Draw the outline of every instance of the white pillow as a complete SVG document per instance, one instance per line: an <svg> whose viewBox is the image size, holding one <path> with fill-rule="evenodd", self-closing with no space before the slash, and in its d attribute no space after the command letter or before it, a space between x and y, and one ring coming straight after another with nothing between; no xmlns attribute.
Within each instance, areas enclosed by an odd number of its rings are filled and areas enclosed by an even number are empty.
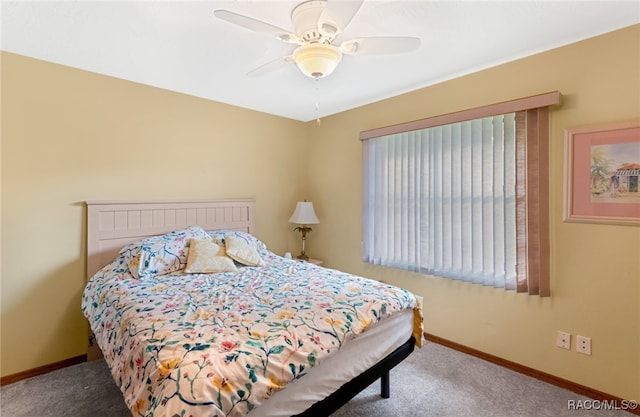
<svg viewBox="0 0 640 417"><path fill-rule="evenodd" d="M244 240L232 235L225 235L224 239L227 255L236 261L244 265L251 266L263 266L264 262L255 248Z"/></svg>

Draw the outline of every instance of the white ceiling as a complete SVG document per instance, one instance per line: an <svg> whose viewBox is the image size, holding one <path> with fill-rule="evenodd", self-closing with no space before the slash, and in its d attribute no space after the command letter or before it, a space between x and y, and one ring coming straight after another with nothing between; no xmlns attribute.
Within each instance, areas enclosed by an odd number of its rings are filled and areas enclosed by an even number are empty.
<svg viewBox="0 0 640 417"><path fill-rule="evenodd" d="M3 1L1 43L2 50L187 94L303 121L308 121L403 93L631 25L640 23L640 1L420 1L366 0L338 41L363 36L409 36L422 38L421 46L417 51L398 55L372 56L345 56L333 75L316 81L301 74L293 63L267 75L247 76L247 72L278 57L289 55L295 46L236 26L212 16L215 9L227 9L291 30L290 12L299 1L213 1L42 1Z"/></svg>

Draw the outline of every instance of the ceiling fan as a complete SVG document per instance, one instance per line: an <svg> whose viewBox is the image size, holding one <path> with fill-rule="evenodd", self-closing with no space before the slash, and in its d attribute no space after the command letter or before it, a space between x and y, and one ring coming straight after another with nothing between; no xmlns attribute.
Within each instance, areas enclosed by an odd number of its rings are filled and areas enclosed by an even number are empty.
<svg viewBox="0 0 640 417"><path fill-rule="evenodd" d="M373 55L403 53L417 49L420 45L420 39L413 37L368 37L349 39L335 45L335 41L351 21L360 8L364 0L330 0L313 0L302 2L293 8L291 15L294 31L289 31L257 19L226 10L215 10L214 15L218 18L253 31L270 35L283 42L298 45L292 54L267 63L249 72L248 75L257 75L270 72L290 63L295 63L302 73L312 78L319 79L330 75L341 61L343 55Z"/></svg>

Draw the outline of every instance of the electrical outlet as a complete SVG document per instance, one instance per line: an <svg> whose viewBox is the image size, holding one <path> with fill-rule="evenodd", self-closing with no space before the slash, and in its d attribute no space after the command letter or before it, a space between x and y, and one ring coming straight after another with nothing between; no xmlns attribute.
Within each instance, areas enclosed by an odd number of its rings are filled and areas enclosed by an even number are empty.
<svg viewBox="0 0 640 417"><path fill-rule="evenodd" d="M559 331L558 330L557 335L556 345L561 348L569 350L570 349L571 339L571 334L563 331Z"/></svg>
<svg viewBox="0 0 640 417"><path fill-rule="evenodd" d="M587 355L591 355L591 338L583 336L578 335L576 341L576 351L583 354Z"/></svg>

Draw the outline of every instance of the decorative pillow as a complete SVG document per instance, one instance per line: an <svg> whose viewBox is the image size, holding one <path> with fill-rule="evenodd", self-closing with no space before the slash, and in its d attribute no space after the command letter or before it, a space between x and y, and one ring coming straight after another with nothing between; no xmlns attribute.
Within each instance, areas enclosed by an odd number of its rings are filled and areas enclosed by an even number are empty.
<svg viewBox="0 0 640 417"><path fill-rule="evenodd" d="M237 272L237 269L232 259L226 256L226 252L225 248L215 244L212 238L206 239L191 239L187 263L185 270L186 273L206 273L229 272Z"/></svg>
<svg viewBox="0 0 640 417"><path fill-rule="evenodd" d="M258 251L259 253L267 249L266 245L260 240L256 237L249 233L243 231L229 230L221 229L223 230L217 230L207 231L213 238L215 242L219 244L223 243L226 236L231 236L240 239L244 241L249 245Z"/></svg>
<svg viewBox="0 0 640 417"><path fill-rule="evenodd" d="M134 278L145 278L157 275L163 275L184 269L186 265L187 261L189 246L189 241L191 238L202 239L206 239L210 237L205 230L197 226L193 226L186 229L174 231L161 236L155 236L132 243L121 250L120 253L124 258L129 267L131 273Z"/></svg>
<svg viewBox="0 0 640 417"><path fill-rule="evenodd" d="M255 248L245 240L239 237L232 235L225 235L224 239L227 255L234 260L244 265L251 266L263 266L264 262Z"/></svg>

